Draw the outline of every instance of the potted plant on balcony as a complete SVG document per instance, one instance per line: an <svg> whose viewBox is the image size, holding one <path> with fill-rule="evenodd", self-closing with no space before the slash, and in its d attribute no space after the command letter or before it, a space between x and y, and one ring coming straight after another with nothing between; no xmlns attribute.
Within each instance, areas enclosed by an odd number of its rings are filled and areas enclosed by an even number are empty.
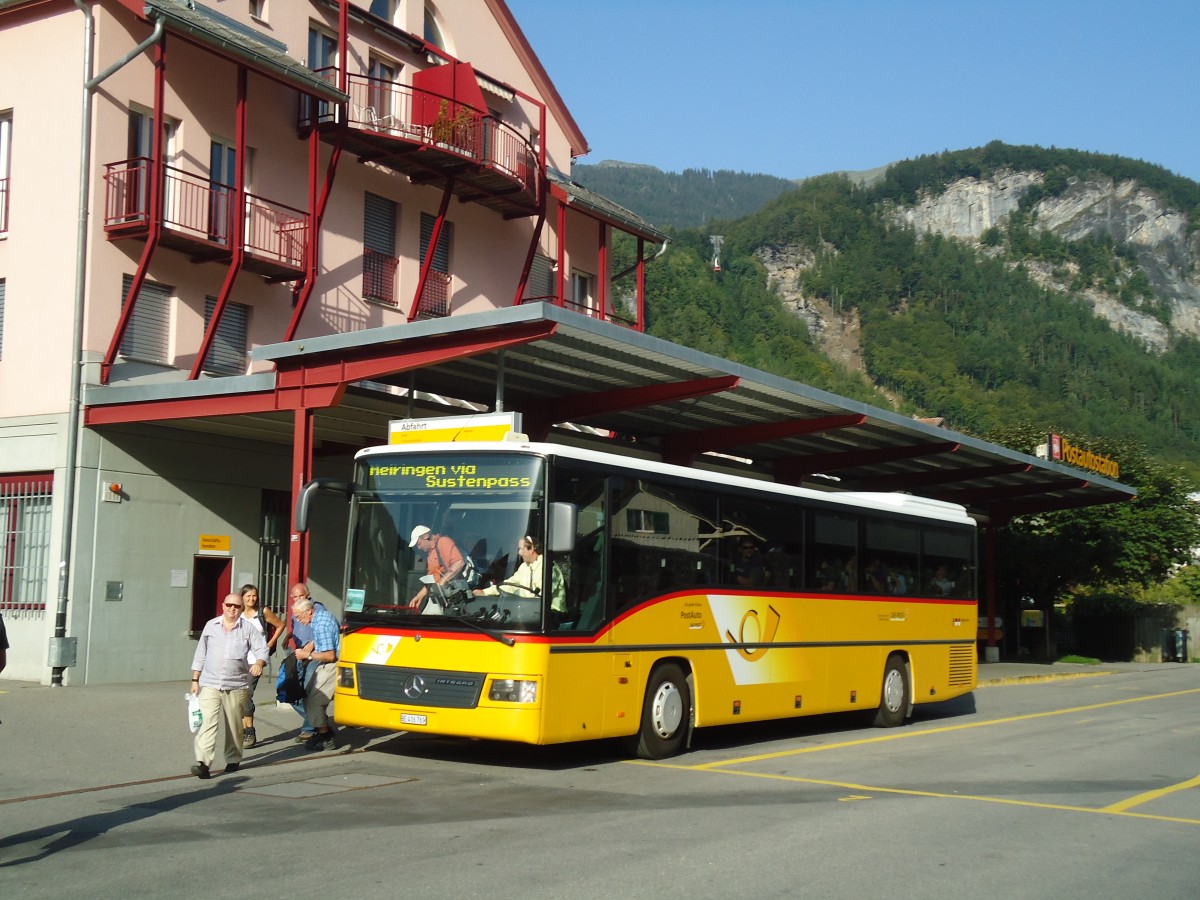
<svg viewBox="0 0 1200 900"><path fill-rule="evenodd" d="M443 99L440 104L438 115L432 126L432 139L437 146L454 150L465 155L474 155L472 135L474 130L475 118L468 107L459 104L451 114L449 101Z"/></svg>

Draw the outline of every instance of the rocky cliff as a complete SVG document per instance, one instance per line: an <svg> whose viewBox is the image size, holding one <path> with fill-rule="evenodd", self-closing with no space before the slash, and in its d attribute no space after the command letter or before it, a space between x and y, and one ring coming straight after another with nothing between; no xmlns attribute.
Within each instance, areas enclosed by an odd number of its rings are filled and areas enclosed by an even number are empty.
<svg viewBox="0 0 1200 900"><path fill-rule="evenodd" d="M1031 228L1050 231L1066 242L1105 236L1134 250L1137 265L1159 299L1168 302L1170 325L1121 301L1116 295L1093 288L1079 292L1100 316L1116 328L1139 338L1151 351L1162 352L1168 348L1172 333L1200 337L1200 234L1188 235L1187 216L1181 211L1166 208L1155 194L1140 187L1136 181L1117 182L1101 177L1086 180L1072 179L1063 193L1037 201L1030 218ZM986 229L1004 226L1025 192L1043 179L1038 172L999 172L989 179L960 179L938 196L923 196L916 205L895 210L894 221L922 230L978 242ZM1031 274L1047 287L1068 292L1072 266L1054 268L1022 259Z"/></svg>
<svg viewBox="0 0 1200 900"><path fill-rule="evenodd" d="M1125 273L1127 282L1135 265L1170 311L1169 322L1122 301L1117 294L1093 287L1074 292L1090 304L1096 314L1116 329L1136 337L1152 352L1166 352L1174 335L1200 336L1200 233L1189 235L1185 213L1165 207L1156 195L1133 181L1116 182L1099 176L1088 180L1072 179L1062 193L1038 200L1028 218L1032 229L1050 231L1066 242L1105 236L1132 249L1135 262ZM1041 172L999 171L989 178L963 178L952 183L940 194L923 194L915 204L893 208L890 217L896 224L980 244L986 230L1004 227L1026 193L1044 180ZM815 262L811 252L792 246L761 249L758 254L781 301L807 323L811 333L825 354L861 370L861 353L856 345L857 317L800 293L795 287L797 273ZM1032 278L1048 289L1069 293L1077 267L1073 264L1052 266L1033 259L1012 260L1024 266Z"/></svg>

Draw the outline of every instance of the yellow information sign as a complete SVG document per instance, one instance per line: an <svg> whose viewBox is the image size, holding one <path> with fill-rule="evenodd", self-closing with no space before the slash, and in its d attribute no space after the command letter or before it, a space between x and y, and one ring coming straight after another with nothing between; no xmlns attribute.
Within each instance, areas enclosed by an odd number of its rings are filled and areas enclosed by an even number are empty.
<svg viewBox="0 0 1200 900"><path fill-rule="evenodd" d="M421 444L425 443L478 441L489 442L501 441L509 434L519 430L518 413L494 413L478 415L398 420L389 423L389 445Z"/></svg>
<svg viewBox="0 0 1200 900"><path fill-rule="evenodd" d="M219 535L201 534L199 537L199 552L204 552L217 553L221 552L226 553L230 552L231 546L231 539L229 535Z"/></svg>

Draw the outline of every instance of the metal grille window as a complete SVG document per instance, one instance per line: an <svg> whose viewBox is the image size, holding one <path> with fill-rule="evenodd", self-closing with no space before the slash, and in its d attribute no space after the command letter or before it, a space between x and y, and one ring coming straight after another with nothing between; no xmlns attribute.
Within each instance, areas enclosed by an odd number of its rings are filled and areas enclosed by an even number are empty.
<svg viewBox="0 0 1200 900"><path fill-rule="evenodd" d="M367 192L364 198L364 217L363 298L396 305L394 285L398 260L395 254L396 240L396 204L389 199Z"/></svg>
<svg viewBox="0 0 1200 900"><path fill-rule="evenodd" d="M245 375L248 325L250 306L230 301L226 303L203 368L207 372L220 375ZM204 320L206 329L210 324L216 303L216 297L206 297Z"/></svg>
<svg viewBox="0 0 1200 900"><path fill-rule="evenodd" d="M50 545L53 477L51 473L0 476L0 609L9 614L42 614L46 607L50 565Z"/></svg>
<svg viewBox="0 0 1200 900"><path fill-rule="evenodd" d="M258 585L261 604L273 610L282 618L286 614L288 591L288 556L290 533L291 500L289 492L267 489L263 489L261 500Z"/></svg>
<svg viewBox="0 0 1200 900"><path fill-rule="evenodd" d="M171 287L146 281L143 284L120 346L120 352L123 357L151 363L168 364L168 337ZM122 308L127 300L133 279L132 275L124 275L122 286Z"/></svg>

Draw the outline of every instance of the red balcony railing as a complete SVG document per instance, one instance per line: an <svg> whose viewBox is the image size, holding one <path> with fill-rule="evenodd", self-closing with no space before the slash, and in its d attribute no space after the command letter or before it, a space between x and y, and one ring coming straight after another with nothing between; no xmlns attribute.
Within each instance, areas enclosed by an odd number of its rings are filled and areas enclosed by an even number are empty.
<svg viewBox="0 0 1200 900"><path fill-rule="evenodd" d="M637 328L637 323L635 318L621 314L615 311L604 312L592 305L565 299L562 304L564 307L596 319L629 328Z"/></svg>
<svg viewBox="0 0 1200 900"><path fill-rule="evenodd" d="M391 305L397 305L395 294L395 275L398 265L398 258L364 247L363 258L363 281L362 294L364 298Z"/></svg>
<svg viewBox="0 0 1200 900"><path fill-rule="evenodd" d="M8 177L0 178L0 234L6 234L8 230L8 205L10 179Z"/></svg>
<svg viewBox="0 0 1200 900"><path fill-rule="evenodd" d="M229 252L235 195L232 188L173 166L166 166L163 179L163 200L162 221L165 245L183 249ZM247 267L264 274L288 277L299 274L303 270L309 238L309 217L303 211L247 192L246 196L243 242L247 255ZM111 236L142 236L150 224L149 193L151 162L145 156L106 165L105 227Z"/></svg>
<svg viewBox="0 0 1200 900"><path fill-rule="evenodd" d="M246 216L245 247L247 252L259 258L275 261L286 267L303 268L309 237L309 218L303 211L251 194L246 194Z"/></svg>
<svg viewBox="0 0 1200 900"><path fill-rule="evenodd" d="M493 117L487 110L480 110L434 92L351 73L346 87L350 98L344 113L345 123L359 140L352 148L414 178L431 177L452 171L456 179L456 193L506 213L534 214L540 189L537 151L519 130ZM329 125L340 115L336 106L309 100L301 104L301 126ZM317 74L332 80L337 71L325 68ZM473 164L464 170L463 160Z"/></svg>

